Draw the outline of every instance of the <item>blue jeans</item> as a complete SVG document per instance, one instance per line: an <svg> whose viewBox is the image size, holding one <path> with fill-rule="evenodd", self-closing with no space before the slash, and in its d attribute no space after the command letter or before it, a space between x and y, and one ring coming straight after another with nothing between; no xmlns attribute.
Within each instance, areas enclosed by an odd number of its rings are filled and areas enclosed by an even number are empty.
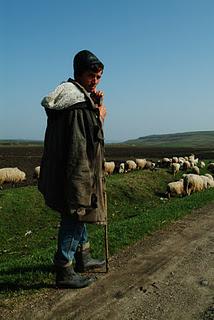
<svg viewBox="0 0 214 320"><path fill-rule="evenodd" d="M86 227L85 223L78 221L76 214L65 215L67 214L61 214L61 221L59 230L58 235L58 246L57 251L54 258L54 262L56 266L67 266L71 265L74 259L74 255L77 249L78 245L82 245L88 242L88 236Z"/></svg>

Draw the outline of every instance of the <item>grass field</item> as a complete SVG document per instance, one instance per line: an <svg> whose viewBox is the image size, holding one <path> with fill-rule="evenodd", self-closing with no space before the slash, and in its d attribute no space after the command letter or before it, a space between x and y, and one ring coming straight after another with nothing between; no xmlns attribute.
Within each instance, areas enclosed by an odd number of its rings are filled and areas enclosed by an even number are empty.
<svg viewBox="0 0 214 320"><path fill-rule="evenodd" d="M58 214L47 208L44 203L43 199L36 186L0 190L0 241L1 245L0 254L0 284L3 298L11 297L29 294L44 290L54 285L54 275L52 271L52 258L55 251L59 218ZM175 198L166 201L162 196L166 189L167 182L174 180L171 174L165 168L157 171L137 171L121 175L116 174L107 178L108 210L108 232L110 256L126 246L132 244L145 236L175 220L179 219L188 214L195 208L201 207L214 200L214 188L202 192L193 194L189 197ZM104 232L102 226L88 225L89 233L93 256L104 256Z"/></svg>
<svg viewBox="0 0 214 320"><path fill-rule="evenodd" d="M132 140L129 140L124 143L130 144L139 145L146 147L146 146L155 147L169 147L184 148L182 147L202 148L206 147L207 148L214 148L214 131L198 131L194 132L188 132L169 134L165 134L151 135Z"/></svg>

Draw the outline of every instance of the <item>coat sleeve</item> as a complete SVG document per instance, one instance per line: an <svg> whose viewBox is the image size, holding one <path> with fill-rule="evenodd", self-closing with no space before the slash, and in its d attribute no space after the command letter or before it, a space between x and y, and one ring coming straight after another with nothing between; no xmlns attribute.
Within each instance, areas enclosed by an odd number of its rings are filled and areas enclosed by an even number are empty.
<svg viewBox="0 0 214 320"><path fill-rule="evenodd" d="M93 142L91 138L91 125L84 116L84 110L73 110L69 116L69 122L67 135L68 139L68 145L66 165L65 180L65 192L66 206L69 210L72 209L78 209L79 207L90 208L93 195L94 175L94 160L92 155L94 147Z"/></svg>

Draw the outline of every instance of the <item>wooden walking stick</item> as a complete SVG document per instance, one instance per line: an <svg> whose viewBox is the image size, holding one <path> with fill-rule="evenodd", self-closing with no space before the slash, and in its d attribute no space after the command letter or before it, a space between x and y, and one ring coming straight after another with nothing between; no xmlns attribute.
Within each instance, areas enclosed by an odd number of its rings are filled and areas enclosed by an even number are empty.
<svg viewBox="0 0 214 320"><path fill-rule="evenodd" d="M106 274L109 270L109 264L108 257L109 259L108 244L108 240L107 225L107 221L105 225L104 224L105 234L105 249L106 265Z"/></svg>

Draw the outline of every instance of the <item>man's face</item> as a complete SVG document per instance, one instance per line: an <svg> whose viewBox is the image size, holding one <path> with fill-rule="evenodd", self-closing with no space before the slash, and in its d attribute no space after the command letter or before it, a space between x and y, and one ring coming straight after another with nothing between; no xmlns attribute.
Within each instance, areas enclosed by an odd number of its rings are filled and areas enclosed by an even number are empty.
<svg viewBox="0 0 214 320"><path fill-rule="evenodd" d="M77 81L86 89L86 91L91 93L96 91L96 87L99 83L101 79L103 71L101 70L97 72L90 71L86 71L78 77Z"/></svg>

